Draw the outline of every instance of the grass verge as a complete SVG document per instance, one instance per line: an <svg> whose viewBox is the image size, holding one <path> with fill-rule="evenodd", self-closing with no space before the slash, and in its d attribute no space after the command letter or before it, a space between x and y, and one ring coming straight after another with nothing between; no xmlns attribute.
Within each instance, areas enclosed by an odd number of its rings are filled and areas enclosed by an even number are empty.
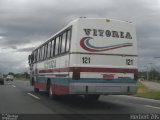
<svg viewBox="0 0 160 120"><path fill-rule="evenodd" d="M29 81L29 79L22 77L16 77L17 80L28 81Z"/></svg>
<svg viewBox="0 0 160 120"><path fill-rule="evenodd" d="M153 90L146 87L140 82L138 82L138 91L136 95L135 93L135 96L140 97L153 99L160 100L160 91Z"/></svg>
<svg viewBox="0 0 160 120"><path fill-rule="evenodd" d="M160 80L156 80L152 81L155 82L160 83Z"/></svg>

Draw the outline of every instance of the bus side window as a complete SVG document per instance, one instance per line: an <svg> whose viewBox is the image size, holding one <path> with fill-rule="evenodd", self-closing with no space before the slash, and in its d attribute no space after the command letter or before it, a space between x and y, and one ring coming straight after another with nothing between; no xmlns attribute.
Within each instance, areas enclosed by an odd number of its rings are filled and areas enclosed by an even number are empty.
<svg viewBox="0 0 160 120"><path fill-rule="evenodd" d="M37 52L37 61L39 61L39 55L40 49L38 49Z"/></svg>
<svg viewBox="0 0 160 120"><path fill-rule="evenodd" d="M47 57L47 50L48 44L45 44L44 47L44 59L48 58Z"/></svg>
<svg viewBox="0 0 160 120"><path fill-rule="evenodd" d="M58 52L60 55L62 48L61 50L62 44L62 35L60 35L59 38L59 47Z"/></svg>
<svg viewBox="0 0 160 120"><path fill-rule="evenodd" d="M34 60L34 56L35 55L31 54L31 57L30 60L31 58L31 62L32 64Z"/></svg>
<svg viewBox="0 0 160 120"><path fill-rule="evenodd" d="M52 42L52 46L51 53L51 57L55 56L55 42L56 42L53 38Z"/></svg>
<svg viewBox="0 0 160 120"><path fill-rule="evenodd" d="M43 60L44 56L44 46L42 46L41 53L41 60Z"/></svg>
<svg viewBox="0 0 160 120"><path fill-rule="evenodd" d="M34 51L33 56L33 62L36 62L37 60L37 51L38 50Z"/></svg>
<svg viewBox="0 0 160 120"><path fill-rule="evenodd" d="M51 50L51 42L48 43L48 44L47 57L48 58L50 58L51 52L50 54Z"/></svg>
<svg viewBox="0 0 160 120"><path fill-rule="evenodd" d="M66 43L67 41L66 46L66 52L70 51L69 50L70 43L71 35L71 30L68 30L67 32L67 36Z"/></svg>
<svg viewBox="0 0 160 120"><path fill-rule="evenodd" d="M28 58L28 62L30 65L31 61L31 55L29 55Z"/></svg>
<svg viewBox="0 0 160 120"><path fill-rule="evenodd" d="M55 55L58 55L58 51L59 43L59 37L58 37L54 40L56 40L55 49Z"/></svg>
<svg viewBox="0 0 160 120"><path fill-rule="evenodd" d="M41 59L41 48L39 48L39 62Z"/></svg>
<svg viewBox="0 0 160 120"><path fill-rule="evenodd" d="M40 62L42 59L41 60L42 56L41 58L42 54L42 47L40 48L39 57Z"/></svg>
<svg viewBox="0 0 160 120"><path fill-rule="evenodd" d="M64 53L65 52L65 48L66 44L65 46L66 42L66 32L64 32L62 36L61 51L61 53Z"/></svg>

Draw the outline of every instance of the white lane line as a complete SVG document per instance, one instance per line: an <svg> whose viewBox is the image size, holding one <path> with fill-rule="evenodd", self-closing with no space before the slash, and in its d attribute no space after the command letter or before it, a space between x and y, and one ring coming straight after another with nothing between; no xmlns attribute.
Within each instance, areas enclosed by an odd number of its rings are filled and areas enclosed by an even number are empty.
<svg viewBox="0 0 160 120"><path fill-rule="evenodd" d="M17 87L14 85L12 85L12 87Z"/></svg>
<svg viewBox="0 0 160 120"><path fill-rule="evenodd" d="M143 105L146 107L155 108L156 109L160 109L160 107L153 106L147 105Z"/></svg>
<svg viewBox="0 0 160 120"><path fill-rule="evenodd" d="M29 95L37 99L41 99L40 98L30 93L26 93Z"/></svg>

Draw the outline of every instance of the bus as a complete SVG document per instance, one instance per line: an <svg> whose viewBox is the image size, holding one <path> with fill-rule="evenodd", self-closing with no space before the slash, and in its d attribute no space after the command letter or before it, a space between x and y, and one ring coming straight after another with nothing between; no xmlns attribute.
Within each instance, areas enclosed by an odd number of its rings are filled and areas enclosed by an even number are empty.
<svg viewBox="0 0 160 120"><path fill-rule="evenodd" d="M69 23L66 27L65 27L55 34L52 37L35 49L32 52L29 56L30 76L31 85L33 85L35 93L41 90L48 92L50 98L55 98L61 95L83 95L87 99L93 100L97 100L101 95L126 95L133 94L137 92L137 73L138 75L137 60L138 55L137 52L137 43L135 29L134 24L130 22L103 18L79 18Z"/></svg>

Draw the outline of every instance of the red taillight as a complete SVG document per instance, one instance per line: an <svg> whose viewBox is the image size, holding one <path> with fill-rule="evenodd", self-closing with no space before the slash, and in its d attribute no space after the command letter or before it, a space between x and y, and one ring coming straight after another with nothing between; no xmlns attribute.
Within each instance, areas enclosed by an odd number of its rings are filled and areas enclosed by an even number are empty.
<svg viewBox="0 0 160 120"><path fill-rule="evenodd" d="M80 68L75 68L77 67L73 68L73 74L72 79L75 80L79 80L80 78Z"/></svg>

